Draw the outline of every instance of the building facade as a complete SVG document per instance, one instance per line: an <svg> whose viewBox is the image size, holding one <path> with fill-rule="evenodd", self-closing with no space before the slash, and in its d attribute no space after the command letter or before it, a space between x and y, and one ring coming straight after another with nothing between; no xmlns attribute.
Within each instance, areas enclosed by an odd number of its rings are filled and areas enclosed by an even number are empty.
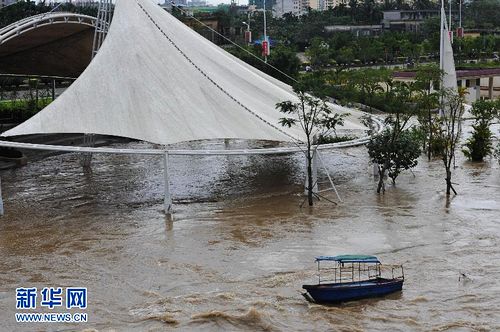
<svg viewBox="0 0 500 332"><path fill-rule="evenodd" d="M290 13L294 15L299 16L307 13L309 9L321 11L330 9L335 7L341 4L348 5L348 0L275 0L273 7L273 15L277 17L282 17L286 13Z"/></svg>
<svg viewBox="0 0 500 332"><path fill-rule="evenodd" d="M290 13L294 15L299 16L307 13L309 7L311 7L311 1L314 3L312 3L313 7L319 0L276 0L272 8L273 16L278 17L282 17L285 13Z"/></svg>
<svg viewBox="0 0 500 332"><path fill-rule="evenodd" d="M273 6L275 2L275 0L249 0L248 3L249 6L255 6L256 9L263 9L264 7L264 1L265 3L266 10L273 10Z"/></svg>
<svg viewBox="0 0 500 332"><path fill-rule="evenodd" d="M276 2L273 6L272 13L273 13L273 17L281 17L286 13L292 12L293 10L293 2L288 0L276 0Z"/></svg>
<svg viewBox="0 0 500 332"><path fill-rule="evenodd" d="M441 15L439 10L392 10L390 11L383 11L383 19L382 23L385 29L389 29L395 31L403 31L418 32L421 26L427 19Z"/></svg>
<svg viewBox="0 0 500 332"><path fill-rule="evenodd" d="M331 8L334 8L342 4L346 6L348 6L348 0L321 0L322 2L321 6L321 10L327 10Z"/></svg>

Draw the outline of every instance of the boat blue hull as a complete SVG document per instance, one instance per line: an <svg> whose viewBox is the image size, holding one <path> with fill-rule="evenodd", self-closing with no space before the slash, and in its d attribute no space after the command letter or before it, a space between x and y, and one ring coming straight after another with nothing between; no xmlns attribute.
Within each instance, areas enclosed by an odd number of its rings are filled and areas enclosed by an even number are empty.
<svg viewBox="0 0 500 332"><path fill-rule="evenodd" d="M369 281L335 284L307 285L303 285L303 287L308 293L311 298L317 303L336 303L365 298L382 296L402 290L403 283L403 279L376 279L378 280Z"/></svg>

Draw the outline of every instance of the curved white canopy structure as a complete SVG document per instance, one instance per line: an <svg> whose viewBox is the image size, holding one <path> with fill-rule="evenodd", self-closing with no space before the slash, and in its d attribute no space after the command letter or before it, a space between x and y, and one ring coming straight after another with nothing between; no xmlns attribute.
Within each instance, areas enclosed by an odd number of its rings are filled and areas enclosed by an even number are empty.
<svg viewBox="0 0 500 332"><path fill-rule="evenodd" d="M119 0L116 6L112 24L106 39L98 54L76 82L55 101L28 121L6 132L1 136L11 136L42 133L90 133L128 137L160 144L168 144L186 141L224 138L273 140L280 141L303 140L301 129L281 127L278 122L281 115L274 107L277 102L295 99L291 87L261 72L231 55L193 31L150 0ZM364 129L358 119L361 113L333 105L338 112L353 112L343 128L348 129Z"/></svg>
<svg viewBox="0 0 500 332"><path fill-rule="evenodd" d="M95 27L96 22L96 18L91 16L74 13L57 12L53 13L46 13L33 16L18 21L0 29L0 45L20 35L30 31L47 25L64 24L76 24L85 25L91 27Z"/></svg>

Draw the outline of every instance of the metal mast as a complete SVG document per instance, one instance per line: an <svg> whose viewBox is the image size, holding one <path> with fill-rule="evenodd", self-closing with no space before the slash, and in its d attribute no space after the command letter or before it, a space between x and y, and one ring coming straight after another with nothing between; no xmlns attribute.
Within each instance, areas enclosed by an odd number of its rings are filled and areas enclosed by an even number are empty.
<svg viewBox="0 0 500 332"><path fill-rule="evenodd" d="M95 25L95 30L92 49L91 59L94 59L103 43L105 38L107 34L111 23L113 10L112 1L110 0L100 0L98 4L98 8L97 19ZM95 134L84 134L83 141L83 146L92 147L95 143ZM83 167L90 167L92 157L92 153L83 153L82 155L81 162Z"/></svg>
<svg viewBox="0 0 500 332"><path fill-rule="evenodd" d="M109 27L112 19L112 15L113 9L111 0L100 0L98 6L98 10L96 24L95 32L93 41L92 54L91 58L93 59L97 53L101 46L108 32Z"/></svg>

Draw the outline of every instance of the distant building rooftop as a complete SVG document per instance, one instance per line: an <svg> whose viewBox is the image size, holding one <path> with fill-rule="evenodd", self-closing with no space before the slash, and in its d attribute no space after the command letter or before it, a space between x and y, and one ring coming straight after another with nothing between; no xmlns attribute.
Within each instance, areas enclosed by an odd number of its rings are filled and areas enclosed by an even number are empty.
<svg viewBox="0 0 500 332"><path fill-rule="evenodd" d="M500 76L500 68L488 68L484 69L465 69L456 71L457 77L462 79L467 78L483 77L496 76ZM399 72L394 72L392 77L399 78L406 78L410 79L416 76L416 71L401 71Z"/></svg>

